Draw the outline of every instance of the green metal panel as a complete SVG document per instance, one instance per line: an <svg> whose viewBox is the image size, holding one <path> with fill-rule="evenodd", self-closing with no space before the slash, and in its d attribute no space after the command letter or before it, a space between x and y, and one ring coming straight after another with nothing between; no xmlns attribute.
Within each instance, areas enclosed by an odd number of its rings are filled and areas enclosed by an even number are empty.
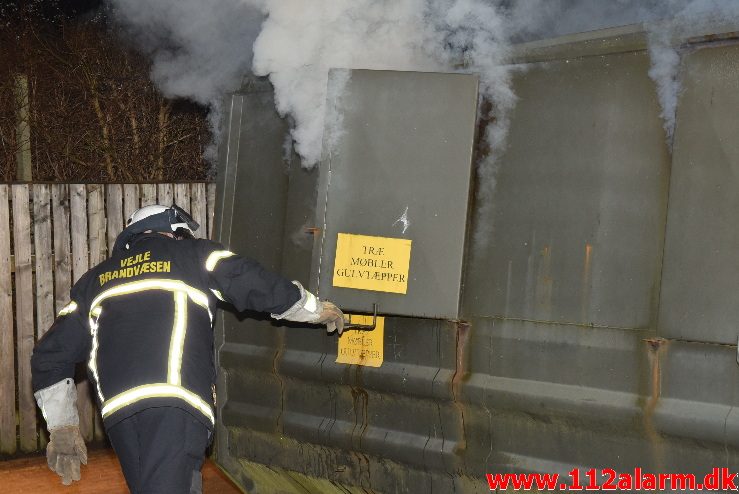
<svg viewBox="0 0 739 494"><path fill-rule="evenodd" d="M353 70L338 103L328 107L329 120L341 121L342 129L333 150L324 152L316 223L324 230L316 249L311 285L320 295L354 311L371 312L375 302L385 314L454 319L458 316L463 259L468 215L477 101L477 77L472 75ZM337 287L333 283L338 232L412 240L407 292L402 294Z"/></svg>
<svg viewBox="0 0 739 494"><path fill-rule="evenodd" d="M683 87L677 119L673 163L662 300L660 316L660 333L666 337L729 344L735 344L739 335L739 305L736 300L739 289L739 223L736 218L739 207L739 131L739 80L735 68L739 63L739 46L733 44L728 46L705 46L686 55L683 62Z"/></svg>
<svg viewBox="0 0 739 494"><path fill-rule="evenodd" d="M669 174L669 157L653 82L648 76L649 58L644 51L554 61L530 67L518 74L514 82L519 101L513 113L507 149L500 161L491 217L482 219L491 224L490 235L479 239L472 247L472 259L467 274L464 314L627 328L652 328L656 321Z"/></svg>

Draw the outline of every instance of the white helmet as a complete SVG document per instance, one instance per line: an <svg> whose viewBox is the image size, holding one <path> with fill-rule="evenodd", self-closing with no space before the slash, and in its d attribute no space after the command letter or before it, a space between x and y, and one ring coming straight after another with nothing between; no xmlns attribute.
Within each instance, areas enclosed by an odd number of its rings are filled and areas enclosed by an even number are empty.
<svg viewBox="0 0 739 494"><path fill-rule="evenodd" d="M128 249L129 241L137 235L147 231L160 232L172 232L176 238L193 238L195 231L199 228L199 224L183 209L174 204L172 206L154 205L146 206L135 211L127 221L126 228L118 235L113 250Z"/></svg>
<svg viewBox="0 0 739 494"><path fill-rule="evenodd" d="M165 206L156 204L155 205L151 205L140 208L131 214L126 223L126 226L130 226L131 224L135 223L155 214L163 213L169 208Z"/></svg>
<svg viewBox="0 0 739 494"><path fill-rule="evenodd" d="M189 231L191 235L197 230L198 226L187 212L175 205L169 207L157 204L140 208L133 213L127 220L126 227L157 214L168 212L173 212L169 215L169 225L172 231L174 232L181 228Z"/></svg>

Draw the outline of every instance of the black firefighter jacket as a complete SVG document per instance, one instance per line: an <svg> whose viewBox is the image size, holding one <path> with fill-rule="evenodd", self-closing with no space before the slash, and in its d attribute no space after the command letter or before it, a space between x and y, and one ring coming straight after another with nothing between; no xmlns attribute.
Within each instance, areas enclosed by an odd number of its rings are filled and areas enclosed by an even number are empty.
<svg viewBox="0 0 739 494"><path fill-rule="evenodd" d="M231 253L217 243L206 240L177 240L155 233L137 236L127 249L114 252L113 256L86 273L71 289L71 302L61 310L52 327L36 345L32 359L32 376L34 392L73 376L76 362L87 361L88 371L106 428L143 409L161 406L171 406L186 409L212 430L214 423L213 385L215 380L212 324L218 298L229 303L239 311L250 310L278 313L286 311L300 299L299 289L287 279L266 270L256 261Z"/></svg>

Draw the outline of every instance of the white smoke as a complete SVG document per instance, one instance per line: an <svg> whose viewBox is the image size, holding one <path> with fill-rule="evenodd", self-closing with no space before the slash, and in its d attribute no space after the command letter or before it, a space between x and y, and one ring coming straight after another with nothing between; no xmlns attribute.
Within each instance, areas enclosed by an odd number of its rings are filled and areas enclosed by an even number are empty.
<svg viewBox="0 0 739 494"><path fill-rule="evenodd" d="M266 19L254 46L254 73L269 77L275 89L278 110L293 117L296 123L293 134L297 150L306 166L314 165L321 158L328 73L331 68L351 68L430 71L451 71L465 63L464 70L481 74L483 92L499 105L500 111L510 108L513 99L504 62L508 47L503 18L493 3L480 0L319 0L309 3L304 0L268 0L259 2ZM342 85L334 81L332 89L339 92Z"/></svg>
<svg viewBox="0 0 739 494"><path fill-rule="evenodd" d="M430 69L437 68L422 54L420 34L414 31L422 22L419 10L412 5L422 3L415 1L400 1L387 4L370 0L343 0L307 2L303 0L268 0L259 3L266 18L255 44L253 69L255 74L268 76L274 87L278 112L293 117L295 124L292 133L297 150L306 165L311 166L319 160L321 155L328 74L330 68L402 69L411 64ZM342 84L337 79L332 87L340 92Z"/></svg>
<svg viewBox="0 0 739 494"><path fill-rule="evenodd" d="M479 0L269 0L109 0L119 21L153 60L152 78L167 96L186 97L217 110L223 93L238 88L241 78L251 68L255 74L268 76L274 87L278 112L291 117L294 124L291 135L306 167L314 164L321 158L328 72L332 68L352 68L433 71L453 71L465 64L464 70L480 73L483 91L496 105L499 116L489 135L499 143L504 141L505 112L513 106L514 99L509 87L508 69L503 65L508 51L508 35L496 2ZM334 81L333 88L340 93L341 81Z"/></svg>
<svg viewBox="0 0 739 494"><path fill-rule="evenodd" d="M111 0L114 15L135 43L153 59L151 78L167 97L184 97L207 106L218 101L225 91L238 87L241 79L250 68L252 60L252 45L259 32L261 17L255 8L242 0L219 0L215 1L191 0Z"/></svg>
<svg viewBox="0 0 739 494"><path fill-rule="evenodd" d="M514 0L503 2L506 6L511 25L513 41L519 42L556 37L568 34L584 32L613 27L655 21L670 17L675 8L670 6L675 0Z"/></svg>
<svg viewBox="0 0 739 494"><path fill-rule="evenodd" d="M648 29L649 51L651 65L648 74L656 86L658 100L661 108L661 116L668 144L671 145L674 134L677 104L680 90L679 72L680 62L680 56L677 49L673 44L674 28L671 26L660 29Z"/></svg>
<svg viewBox="0 0 739 494"><path fill-rule="evenodd" d="M347 69L331 69L329 73L326 88L325 104L323 124L323 147L329 153L333 152L337 147L343 137L345 130L343 123L344 114L340 109L345 108L348 103L345 97L345 89L351 77L351 71ZM320 125L321 121L319 117L313 124ZM317 146L321 143L317 141L313 144Z"/></svg>
<svg viewBox="0 0 739 494"><path fill-rule="evenodd" d="M204 154L211 162L215 161L223 93L239 88L242 77L250 70L252 60L252 45L258 33L262 17L253 6L241 0L219 0L215 1L187 0L109 0L113 15L129 39L152 59L151 77L165 96L175 98L186 98L208 107L210 128L216 138Z"/></svg>
<svg viewBox="0 0 739 494"><path fill-rule="evenodd" d="M292 138L305 166L311 166L321 158L324 125L335 126L341 122L324 122L329 68L354 68L437 71L468 71L480 74L482 93L493 104L485 138L492 152L482 165L481 178L494 183L496 157L505 149L509 113L516 103L510 84L511 68L506 65L511 43L640 22L644 23L649 33L651 68L668 137L672 135L679 89L679 58L676 48L686 29L701 23L738 18L739 1L725 0L184 0L110 0L116 18L153 60L152 78L167 96L186 97L213 108L212 121L217 122L222 93L238 89L242 78L249 70L269 77L275 89L278 111L293 121ZM341 79L333 82L334 98L341 93Z"/></svg>
<svg viewBox="0 0 739 494"><path fill-rule="evenodd" d="M651 65L648 75L655 83L661 108L661 117L670 149L674 137L677 105L681 88L679 74L681 60L679 50L680 45L693 34L706 30L710 25L729 24L739 27L739 2L733 1L703 0L670 0L664 3L670 11L670 18L665 21L644 23L648 34Z"/></svg>
<svg viewBox="0 0 739 494"><path fill-rule="evenodd" d="M648 34L648 47L651 63L649 74L655 84L668 144L671 144L674 131L675 115L680 87L678 76L680 57L674 45L675 30L675 16L692 1L685 0L530 0L515 2L511 5L510 13L516 29L516 38L522 41L640 23L644 24Z"/></svg>
<svg viewBox="0 0 739 494"><path fill-rule="evenodd" d="M672 143L675 127L675 115L680 92L680 47L691 34L710 29L711 25L733 25L739 28L739 1L733 0L520 0L505 2L516 41L525 41L632 24L642 23L648 35L648 47L651 63L649 74L655 85L668 145Z"/></svg>

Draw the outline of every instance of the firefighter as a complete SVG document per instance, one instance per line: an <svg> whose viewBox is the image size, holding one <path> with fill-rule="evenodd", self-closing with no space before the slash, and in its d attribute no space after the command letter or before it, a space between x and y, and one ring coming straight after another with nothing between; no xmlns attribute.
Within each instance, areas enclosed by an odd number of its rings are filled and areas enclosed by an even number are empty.
<svg viewBox="0 0 739 494"><path fill-rule="evenodd" d="M85 361L109 440L118 456L127 483L132 493L201 493L202 486L200 471L214 426L214 389L215 375L212 327L217 300L227 302L240 311L250 310L270 313L273 318L307 323L326 324L329 333L343 330L343 313L329 301L320 301L297 281L290 281L269 271L254 260L232 253L216 242L192 238L198 225L181 207L154 205L136 210L117 239L111 257L83 275L71 289L71 300L59 313L51 329L38 342L32 355L32 376L34 395L51 432L46 456L50 469L62 477L65 486L80 478L80 463L87 464L86 446L80 434L73 376L77 362Z"/></svg>

